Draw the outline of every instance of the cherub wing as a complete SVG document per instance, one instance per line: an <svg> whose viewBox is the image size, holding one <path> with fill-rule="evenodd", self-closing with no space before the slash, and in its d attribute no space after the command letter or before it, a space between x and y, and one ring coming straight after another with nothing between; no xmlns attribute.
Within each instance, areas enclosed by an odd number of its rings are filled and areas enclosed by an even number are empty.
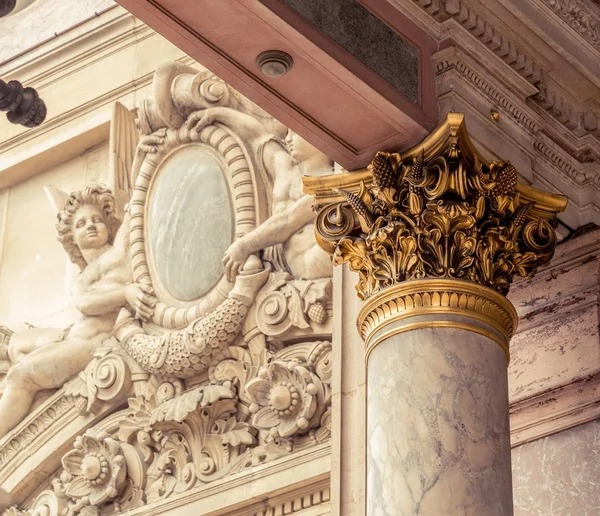
<svg viewBox="0 0 600 516"><path fill-rule="evenodd" d="M119 219L123 220L125 206L130 199L133 189L130 173L139 139L135 122L136 116L119 102L115 102L112 114L109 144L109 167L108 186L115 195L117 215Z"/></svg>
<svg viewBox="0 0 600 516"><path fill-rule="evenodd" d="M56 213L59 213L67 199L68 199L70 194L51 185L44 186L44 190L50 202Z"/></svg>

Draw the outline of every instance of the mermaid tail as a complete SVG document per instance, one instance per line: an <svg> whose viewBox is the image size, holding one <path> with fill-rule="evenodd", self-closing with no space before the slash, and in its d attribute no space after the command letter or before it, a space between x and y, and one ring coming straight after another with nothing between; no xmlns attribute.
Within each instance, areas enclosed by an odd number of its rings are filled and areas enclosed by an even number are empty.
<svg viewBox="0 0 600 516"><path fill-rule="evenodd" d="M180 378L188 378L200 375L225 358L225 351L240 333L244 319L258 292L265 283L270 272L270 268L264 269L256 267L249 270L249 266L256 265L257 257L251 257L238 276L234 287L227 298L205 317L195 320L184 329L176 331L168 331L161 335L148 335L133 319L130 313L124 309L117 323L116 336L121 345L143 370L149 373Z"/></svg>

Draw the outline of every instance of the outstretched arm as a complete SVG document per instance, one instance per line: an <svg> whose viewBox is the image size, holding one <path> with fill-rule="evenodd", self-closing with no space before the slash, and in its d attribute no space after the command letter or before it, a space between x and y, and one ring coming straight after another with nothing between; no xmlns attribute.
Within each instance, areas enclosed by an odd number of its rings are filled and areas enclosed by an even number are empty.
<svg viewBox="0 0 600 516"><path fill-rule="evenodd" d="M223 262L225 267L225 274L230 281L234 280L240 268L250 255L267 247L285 242L294 234L308 224L313 223L315 215L312 209L313 200L312 196L305 195L283 210L276 213L254 230L234 242L226 252Z"/></svg>
<svg viewBox="0 0 600 516"><path fill-rule="evenodd" d="M195 129L198 133L207 126L216 122L231 129L242 140L248 143L261 139L269 135L268 131L262 124L252 117L248 115L226 107L216 106L218 107L208 108L194 112L188 118L186 125L189 130Z"/></svg>

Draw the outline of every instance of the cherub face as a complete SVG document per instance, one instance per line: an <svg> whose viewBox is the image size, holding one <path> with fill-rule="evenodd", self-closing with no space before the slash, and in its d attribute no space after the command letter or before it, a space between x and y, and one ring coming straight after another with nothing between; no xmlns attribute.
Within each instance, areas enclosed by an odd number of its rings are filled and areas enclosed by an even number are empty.
<svg viewBox="0 0 600 516"><path fill-rule="evenodd" d="M109 237L108 229L103 216L98 206L91 204L85 204L78 209L73 217L72 230L74 241L80 250L100 248L108 243Z"/></svg>
<svg viewBox="0 0 600 516"><path fill-rule="evenodd" d="M290 130L286 138L286 142L293 158L300 162L301 162L311 157L316 153L321 153L318 150L294 132Z"/></svg>

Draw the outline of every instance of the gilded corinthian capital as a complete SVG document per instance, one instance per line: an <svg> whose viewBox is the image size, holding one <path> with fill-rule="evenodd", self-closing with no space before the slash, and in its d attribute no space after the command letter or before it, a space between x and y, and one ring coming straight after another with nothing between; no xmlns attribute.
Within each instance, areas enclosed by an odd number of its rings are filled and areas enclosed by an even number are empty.
<svg viewBox="0 0 600 516"><path fill-rule="evenodd" d="M552 257L556 245L555 220L557 213L565 209L566 197L540 191L520 183L516 169L507 161L487 162L474 148L468 136L462 114L450 113L442 124L423 142L402 154L379 152L365 171L303 180L305 191L315 196L317 213L315 233L318 244L331 255L335 263L346 263L360 275L357 287L358 296L366 301L385 291L388 299L390 287L404 285L410 280L436 279L439 285L431 291L413 292L410 303L430 305L433 299L448 294L448 305L452 292L456 293L457 304L466 303L469 298L466 282L490 288L490 294L501 304L515 275L529 277ZM502 331L509 339L512 328ZM372 298L365 306L378 304Z"/></svg>

